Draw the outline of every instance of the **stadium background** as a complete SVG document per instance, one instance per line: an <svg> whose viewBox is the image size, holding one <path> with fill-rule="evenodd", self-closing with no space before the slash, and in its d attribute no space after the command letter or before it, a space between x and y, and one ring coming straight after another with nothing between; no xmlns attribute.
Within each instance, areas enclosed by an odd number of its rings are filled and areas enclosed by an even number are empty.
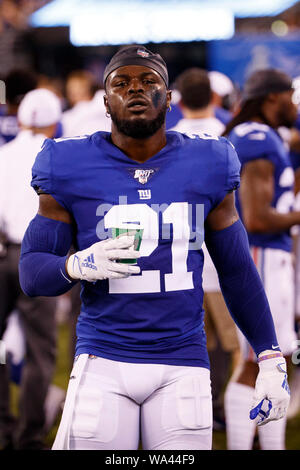
<svg viewBox="0 0 300 470"><path fill-rule="evenodd" d="M192 65L225 73L231 78L237 88L241 88L248 74L255 69L272 66L283 69L294 78L300 76L300 2L284 0L261 1L217 0L204 0L181 2L173 0L156 1L146 0L120 1L38 0L2 0L0 7L0 79L17 65L33 70L49 81L64 95L64 82L69 73L78 69L86 69L94 74L97 84L101 89L103 70L110 57L117 51L121 44L142 43L165 58L168 65L171 85L179 73ZM53 383L66 390L70 365L69 351L70 333L68 324L63 317L59 319L58 336L58 356L56 372ZM289 421L287 429L287 449L293 450L300 449L300 414ZM137 36L132 32L131 23L138 25L137 31L144 30L141 21L146 20L148 11L155 11L156 15L146 23L147 35ZM226 449L225 432L214 432L214 449ZM12 385L13 405L17 413L18 385ZM57 420L49 432L47 443L51 446L57 429ZM109 33L101 37L100 33L108 19ZM90 19L94 34L86 34ZM199 22L198 27L190 28L190 20L195 26L195 21ZM209 18L211 22L208 29L204 24ZM159 21L159 27L154 28L155 21ZM118 29L121 23L123 35ZM126 29L131 34L126 37Z"/></svg>

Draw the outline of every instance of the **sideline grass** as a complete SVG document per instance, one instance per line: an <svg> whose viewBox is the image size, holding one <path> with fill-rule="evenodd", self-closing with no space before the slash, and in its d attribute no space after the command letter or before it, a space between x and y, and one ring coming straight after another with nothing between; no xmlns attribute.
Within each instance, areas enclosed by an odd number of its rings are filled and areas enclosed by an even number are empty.
<svg viewBox="0 0 300 470"><path fill-rule="evenodd" d="M68 324L63 323L58 328L58 341L57 364L55 373L53 383L62 388L67 389L68 382L71 363L69 348L70 333ZM288 421L287 425L286 440L286 446L287 450L300 450L300 412L296 417ZM225 432L214 432L213 437L213 450L226 450L226 436ZM46 445L51 448L59 425L60 415L46 438ZM18 392L18 387L12 384L12 399L13 409L16 413L17 408Z"/></svg>
<svg viewBox="0 0 300 470"><path fill-rule="evenodd" d="M68 325L63 324L59 326L58 335L58 357L56 371L54 378L54 383L62 388L67 389L70 367L69 339L70 337ZM287 450L300 450L300 412L297 417L287 422L286 445ZM226 436L225 432L214 432L213 437L213 450L226 450ZM47 437L47 445L51 445L54 439L58 426L58 422L57 422Z"/></svg>

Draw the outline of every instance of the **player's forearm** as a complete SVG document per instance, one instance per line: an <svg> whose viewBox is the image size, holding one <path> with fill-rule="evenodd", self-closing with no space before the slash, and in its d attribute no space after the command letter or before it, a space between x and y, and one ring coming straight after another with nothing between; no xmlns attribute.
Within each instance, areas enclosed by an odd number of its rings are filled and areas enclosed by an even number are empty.
<svg viewBox="0 0 300 470"><path fill-rule="evenodd" d="M247 236L245 230L240 221L238 221L226 229L216 232L208 232L205 239L207 247L218 272L220 284L223 294L229 310L235 322L247 339L257 354L266 349L270 349L278 344L272 317L267 299L259 276L250 254Z"/></svg>
<svg viewBox="0 0 300 470"><path fill-rule="evenodd" d="M31 222L23 238L19 268L20 284L23 291L29 296L55 296L60 295L69 290L74 284L67 274L65 267L68 252L72 242L72 230L70 225L65 223L37 215Z"/></svg>
<svg viewBox="0 0 300 470"><path fill-rule="evenodd" d="M28 253L24 255L21 255L19 267L20 281L21 287L25 294L31 297L40 296L57 296L65 293L74 285L74 281L69 278L65 269L66 260L67 256L63 257L57 256L50 253Z"/></svg>
<svg viewBox="0 0 300 470"><path fill-rule="evenodd" d="M249 214L245 211L243 215L244 224L246 229L249 233L278 233L283 232L289 230L292 226L300 224L300 211L294 211L287 213L281 213L271 207L262 213L258 213L256 210Z"/></svg>

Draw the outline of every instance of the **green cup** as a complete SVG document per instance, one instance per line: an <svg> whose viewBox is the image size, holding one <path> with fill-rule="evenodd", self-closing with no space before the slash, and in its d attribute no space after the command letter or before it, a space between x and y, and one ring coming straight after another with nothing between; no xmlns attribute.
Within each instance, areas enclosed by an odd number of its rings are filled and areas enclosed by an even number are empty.
<svg viewBox="0 0 300 470"><path fill-rule="evenodd" d="M134 236L134 250L139 251L142 239L143 233L143 229L121 228L112 228L112 236L113 238L117 238L124 235L133 236ZM123 263L130 264L135 264L137 263L137 259L121 259L117 262Z"/></svg>

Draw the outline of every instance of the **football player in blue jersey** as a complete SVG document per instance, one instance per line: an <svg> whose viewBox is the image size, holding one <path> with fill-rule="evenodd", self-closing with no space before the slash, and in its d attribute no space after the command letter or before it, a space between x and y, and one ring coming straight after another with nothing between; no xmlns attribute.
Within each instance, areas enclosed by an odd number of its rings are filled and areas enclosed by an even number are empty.
<svg viewBox="0 0 300 470"><path fill-rule="evenodd" d="M246 81L241 109L224 131L235 147L241 162L241 184L238 191L237 206L248 233L251 252L264 286L270 305L281 350L287 359L291 355L295 347L296 335L294 325L294 274L292 260L292 242L290 230L293 225L300 224L299 211L293 210L294 196L293 190L294 174L287 150L277 130L279 126L292 127L296 119L298 111L292 101L293 88L291 78L276 68L257 71ZM245 338L241 338L244 362L240 370L229 384L225 394L225 402L227 429L227 440L229 449L251 449L255 430L252 422L248 420L248 408L251 402L257 374L259 370L255 353ZM260 448L265 449L285 449L285 431L286 419L259 427ZM275 343L271 346L275 352L278 348Z"/></svg>
<svg viewBox="0 0 300 470"><path fill-rule="evenodd" d="M251 418L261 423L284 417L289 401L285 361L279 348L272 350L272 345L278 345L271 313L260 279L250 254L247 235L235 208L234 191L239 185L240 164L233 146L224 138L165 132L165 115L171 100L166 64L160 56L139 45L124 47L112 57L104 72L105 106L112 119L112 132L100 132L84 137L46 141L34 164L32 185L40 195L39 212L31 222L23 239L20 263L20 279L23 290L30 296L62 294L80 280L82 307L77 326L76 357L70 379L63 415L53 449L138 449L140 438L144 449L212 449L212 410L209 365L203 322L203 299L202 278L203 254L201 247L203 238L217 269L221 286L230 312L257 354L260 367ZM133 229L142 235L140 250L136 250ZM129 230L128 235L115 237L116 229ZM76 245L76 252L69 257L71 242Z"/></svg>

